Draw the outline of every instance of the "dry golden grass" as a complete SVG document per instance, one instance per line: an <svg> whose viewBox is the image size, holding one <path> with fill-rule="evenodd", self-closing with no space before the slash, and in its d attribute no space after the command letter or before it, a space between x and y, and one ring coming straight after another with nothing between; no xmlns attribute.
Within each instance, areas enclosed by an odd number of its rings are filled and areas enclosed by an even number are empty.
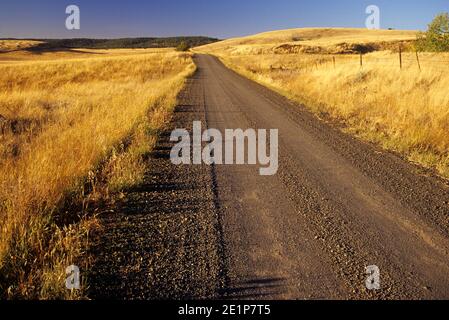
<svg viewBox="0 0 449 320"><path fill-rule="evenodd" d="M214 43L197 48L198 51L205 51L212 53L234 55L259 54L269 54L276 50L280 45L295 46L302 47L312 51L329 51L337 53L345 47L357 44L367 44L399 42L415 40L417 32L413 31L385 30L373 30L349 28L301 28L268 32L240 38L236 38Z"/></svg>
<svg viewBox="0 0 449 320"><path fill-rule="evenodd" d="M108 57L108 58L115 57L134 56L142 54L152 54L167 53L173 51L172 49L159 48L161 49L73 49L62 51L55 50L29 51L23 50L0 53L0 64L9 64L29 62L32 63L42 61L46 61L50 62L53 61L81 60L98 58L102 59Z"/></svg>
<svg viewBox="0 0 449 320"><path fill-rule="evenodd" d="M11 51L22 50L34 47L42 43L42 42L38 41L28 40L0 40L0 52L7 52Z"/></svg>
<svg viewBox="0 0 449 320"><path fill-rule="evenodd" d="M77 217L89 203L122 188L139 182L145 169L141 155L150 151L156 139L155 133L164 125L187 76L192 73L195 67L189 55L167 51L154 53L142 50L125 52L112 50L100 57L75 59L56 58L52 61L37 61L0 65L0 266L0 296L12 298L82 298L83 292L69 292L64 288L65 268L72 264L85 267L86 262L82 252L86 248L90 229L96 225L95 219L83 216ZM63 210L69 205L70 210Z"/></svg>
<svg viewBox="0 0 449 320"><path fill-rule="evenodd" d="M398 54L390 51L375 52L363 56L364 65L361 69L359 55L297 54L274 54L269 49L263 52L246 48L246 55L224 43L217 43L198 49L219 56L227 65L246 76L268 86L294 100L303 103L318 115L331 117L346 123L347 130L367 140L376 142L388 149L397 151L407 156L412 160L428 167L436 168L443 176L449 177L449 90L449 54L420 54L422 72L419 71L415 53L403 53L403 69L400 71ZM278 38L289 41L292 31L288 31L283 39L278 32L272 33ZM368 35L366 41L372 41L372 31L365 31ZM363 39L361 31L353 39L359 41ZM228 43L240 43L240 40L228 40ZM269 32L262 39L272 39ZM251 40L258 47L257 36ZM336 57L336 66L332 63ZM346 41L352 40L347 36Z"/></svg>

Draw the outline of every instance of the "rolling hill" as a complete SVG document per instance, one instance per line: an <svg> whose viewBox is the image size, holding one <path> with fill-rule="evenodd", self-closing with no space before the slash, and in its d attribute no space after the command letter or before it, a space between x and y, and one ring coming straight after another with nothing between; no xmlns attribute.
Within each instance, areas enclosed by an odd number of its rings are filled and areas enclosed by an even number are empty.
<svg viewBox="0 0 449 320"><path fill-rule="evenodd" d="M406 44L415 40L417 32L413 31L387 30L374 30L347 28L300 28L267 32L240 38L235 38L206 45L196 49L202 51L215 52L226 51L233 54L287 53L341 53L368 52L375 51L390 47L399 42Z"/></svg>
<svg viewBox="0 0 449 320"><path fill-rule="evenodd" d="M218 39L198 36L199 37L179 37L157 38L133 38L111 39L88 39L86 38L72 39L0 39L0 52L7 52L20 50L37 51L44 51L66 49L76 49L80 48L87 49L116 49L157 48L166 48L175 47L184 42L191 47L199 46L209 44L218 41Z"/></svg>

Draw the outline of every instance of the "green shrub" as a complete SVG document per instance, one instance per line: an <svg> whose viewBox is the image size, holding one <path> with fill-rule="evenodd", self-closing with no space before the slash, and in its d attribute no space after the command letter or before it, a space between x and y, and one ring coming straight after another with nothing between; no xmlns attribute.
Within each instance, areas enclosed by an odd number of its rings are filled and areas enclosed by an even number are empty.
<svg viewBox="0 0 449 320"><path fill-rule="evenodd" d="M182 41L176 48L177 51L185 52L191 49L190 48L190 47L186 42Z"/></svg>
<svg viewBox="0 0 449 320"><path fill-rule="evenodd" d="M418 34L417 45L417 49L421 51L442 52L449 51L449 13L442 13L437 15L429 26L427 32Z"/></svg>

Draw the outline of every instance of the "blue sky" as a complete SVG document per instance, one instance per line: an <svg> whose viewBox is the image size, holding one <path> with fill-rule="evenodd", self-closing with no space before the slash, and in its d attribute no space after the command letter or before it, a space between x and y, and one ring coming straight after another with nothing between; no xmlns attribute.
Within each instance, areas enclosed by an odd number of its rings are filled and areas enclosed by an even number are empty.
<svg viewBox="0 0 449 320"><path fill-rule="evenodd" d="M381 28L410 29L424 29L436 14L444 11L449 13L449 0L443 0L333 0L171 0L0 0L0 37L44 38L101 37L111 38L120 37L155 36L201 35L225 38L246 35L270 30L301 27L364 27L366 17L365 8L373 3L381 8ZM79 5L81 12L81 31L69 31L65 29L65 7L71 4Z"/></svg>

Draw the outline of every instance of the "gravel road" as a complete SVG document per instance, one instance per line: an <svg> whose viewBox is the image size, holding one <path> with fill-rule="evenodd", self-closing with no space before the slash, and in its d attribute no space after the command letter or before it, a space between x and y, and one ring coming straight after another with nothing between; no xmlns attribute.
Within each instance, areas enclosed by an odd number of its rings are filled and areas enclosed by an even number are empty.
<svg viewBox="0 0 449 320"><path fill-rule="evenodd" d="M161 138L155 151L148 160L148 171L143 185L125 192L125 197L109 213L102 216L104 231L96 235L91 252L96 261L89 275L92 298L141 299L189 299L214 298L239 299L449 299L449 184L429 172L377 147L360 141L340 131L336 125L317 119L304 108L261 86L238 75L211 56L197 55L195 59L198 69L183 91L170 128ZM273 176L259 176L259 166L233 165L220 166L192 165L173 166L170 161L170 130L176 128L191 129L193 120L203 122L203 128L230 129L279 129L279 172ZM381 290L367 291L365 268L374 264L380 268Z"/></svg>

